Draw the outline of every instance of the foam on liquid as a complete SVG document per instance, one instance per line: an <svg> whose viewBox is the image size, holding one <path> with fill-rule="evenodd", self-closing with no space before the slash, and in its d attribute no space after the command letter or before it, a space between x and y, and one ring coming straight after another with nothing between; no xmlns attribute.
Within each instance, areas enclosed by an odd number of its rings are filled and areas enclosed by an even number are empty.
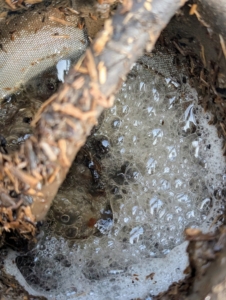
<svg viewBox="0 0 226 300"><path fill-rule="evenodd" d="M188 83L176 83L172 79L161 76L137 63L116 98L115 105L104 113L104 118L99 129L94 134L96 138L103 135L109 140L111 147L107 155L102 157L103 173L106 184L106 196L98 203L92 203L82 194L83 190L70 184L70 190L62 187L55 201L56 206L63 202L70 208L70 212L81 211L81 216L92 213L96 209L95 214L101 216L108 203L113 213L113 218L98 219L95 227L99 233L84 240L66 239L64 232L68 228L64 221L55 225L54 215L49 217L49 222L41 233L36 248L26 255L16 257L17 265L22 275L33 290L48 297L48 299L83 299L118 299L122 300L140 297L148 299L167 289L170 284L183 278L183 272L187 265L186 244L183 233L186 227L198 227L205 231L214 230L217 224L217 216L223 212L222 197L225 175L225 165L222 158L221 141L217 136L216 128L207 124L211 116L197 105L198 94ZM6 264L9 273L15 273L15 264ZM71 232L79 226L76 217ZM73 168L68 180L73 182ZM82 198L87 205L82 208ZM9 262L18 255L14 253L14 258L8 257Z"/></svg>

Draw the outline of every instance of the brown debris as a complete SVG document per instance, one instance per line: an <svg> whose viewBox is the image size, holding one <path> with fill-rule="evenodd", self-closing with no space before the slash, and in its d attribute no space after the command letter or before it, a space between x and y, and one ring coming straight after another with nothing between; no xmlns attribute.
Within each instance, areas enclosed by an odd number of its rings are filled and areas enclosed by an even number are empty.
<svg viewBox="0 0 226 300"><path fill-rule="evenodd" d="M56 161L57 157L57 156L54 152L49 144L45 142L41 142L40 145L40 146L43 150L50 161Z"/></svg>
<svg viewBox="0 0 226 300"><path fill-rule="evenodd" d="M108 19L110 20L106 20L104 26L104 30L103 30L97 35L97 39L94 41L93 48L96 55L99 55L103 50L106 44L110 39L113 33L113 31L112 20Z"/></svg>
<svg viewBox="0 0 226 300"><path fill-rule="evenodd" d="M150 274L146 276L146 280L149 279L153 280L155 273L150 273Z"/></svg>
<svg viewBox="0 0 226 300"><path fill-rule="evenodd" d="M69 39L70 37L70 35L51 35L51 37L58 38Z"/></svg>
<svg viewBox="0 0 226 300"><path fill-rule="evenodd" d="M150 2L152 1L147 2L149 1L146 1L144 4L144 6L147 11L151 11L152 10L152 6Z"/></svg>
<svg viewBox="0 0 226 300"><path fill-rule="evenodd" d="M56 22L62 25L75 27L75 25L74 24L63 19L58 18L53 16L50 16L49 19L50 20L54 22Z"/></svg>
<svg viewBox="0 0 226 300"><path fill-rule="evenodd" d="M82 30L84 28L85 24L84 18L80 18L79 23L78 21L77 27Z"/></svg>
<svg viewBox="0 0 226 300"><path fill-rule="evenodd" d="M60 167L58 166L57 166L53 173L51 175L48 180L48 184L49 184L53 183L56 178L59 171L60 171Z"/></svg>
<svg viewBox="0 0 226 300"><path fill-rule="evenodd" d="M97 68L99 72L99 80L100 84L104 84L106 82L107 72L106 66L105 66L103 61L102 61L98 64Z"/></svg>
<svg viewBox="0 0 226 300"><path fill-rule="evenodd" d="M173 42L173 43L178 51L184 56L186 56L187 55L181 47L174 41Z"/></svg>
<svg viewBox="0 0 226 300"><path fill-rule="evenodd" d="M198 5L196 4L194 4L190 6L191 8L189 14L191 15L195 15L199 21L203 26L208 28L210 27L209 24L206 23L201 16L197 9L198 7Z"/></svg>
<svg viewBox="0 0 226 300"><path fill-rule="evenodd" d="M31 126L35 126L36 124L39 120L41 116L41 114L48 105L55 100L57 96L55 95L57 94L53 94L48 100L44 102L36 114L34 119L33 120L32 119Z"/></svg>
<svg viewBox="0 0 226 300"><path fill-rule="evenodd" d="M79 109L75 107L71 104L69 103L62 105L55 103L53 105L53 110L57 112L61 112L62 113L73 117L80 120L85 121L89 118L91 117L95 117L96 116L96 112L95 111L83 112Z"/></svg>
<svg viewBox="0 0 226 300"><path fill-rule="evenodd" d="M62 139L58 141L58 145L60 150L60 160L62 161L62 165L63 167L67 167L69 168L71 164L67 157L66 150L67 147L66 140Z"/></svg>
<svg viewBox="0 0 226 300"><path fill-rule="evenodd" d="M222 49L225 59L226 59L226 47L225 42L221 34L219 34L220 42Z"/></svg>
<svg viewBox="0 0 226 300"><path fill-rule="evenodd" d="M27 4L31 4L29 5L33 4L40 3L44 0L25 0L23 1Z"/></svg>
<svg viewBox="0 0 226 300"><path fill-rule="evenodd" d="M188 233L190 242L187 248L187 252L189 257L190 264L183 273L186 274L186 278L177 283L173 283L166 292L161 293L153 298L155 300L179 300L189 300L204 299L215 283L216 285L216 274L221 272L224 278L225 270L225 266L226 260L222 265L222 258L226 245L226 230L224 226L220 232L211 235L203 233L197 229L187 229L186 233ZM220 255L219 251L221 250L224 250ZM218 276L218 280L222 277L222 276ZM215 259L215 263L209 264L214 261Z"/></svg>
<svg viewBox="0 0 226 300"><path fill-rule="evenodd" d="M202 234L201 230L193 228L189 228L185 230L186 239L190 241L206 241L215 239L215 235L211 234Z"/></svg>
<svg viewBox="0 0 226 300"><path fill-rule="evenodd" d="M13 10L17 9L16 8L16 5L13 4L11 0L5 0L6 4Z"/></svg>
<svg viewBox="0 0 226 300"><path fill-rule="evenodd" d="M88 72L92 80L97 81L97 76L98 78L97 71L97 70L95 62L94 57L90 49L87 49L86 56L86 66L88 70Z"/></svg>
<svg viewBox="0 0 226 300"><path fill-rule="evenodd" d="M95 21L97 21L97 17L91 13L90 14L90 18Z"/></svg>
<svg viewBox="0 0 226 300"><path fill-rule="evenodd" d="M201 57L203 64L204 67L206 68L207 65L205 55L205 50L203 45L201 45Z"/></svg>
<svg viewBox="0 0 226 300"><path fill-rule="evenodd" d="M67 7L67 11L68 10L72 13L76 15L79 15L80 13L74 9L73 9L69 7Z"/></svg>
<svg viewBox="0 0 226 300"><path fill-rule="evenodd" d="M11 10L16 10L22 7L23 4L27 5L31 5L42 2L44 0L14 0L16 1L10 0L4 0L7 5L8 5Z"/></svg>
<svg viewBox="0 0 226 300"><path fill-rule="evenodd" d="M20 170L17 168L13 166L9 166L8 169L11 174L21 181L29 186L36 188L39 181L39 180L25 172Z"/></svg>
<svg viewBox="0 0 226 300"><path fill-rule="evenodd" d="M35 222L34 224L35 219L32 213L31 214L31 209L28 205L27 207L21 206L22 205L22 201L21 200L19 204L18 202L18 207L12 208L18 210L16 215L13 216L11 207L7 208L3 207L0 208L0 224L1 222L3 228L6 232L13 231L17 231L23 238L28 239L34 238L36 231Z"/></svg>
<svg viewBox="0 0 226 300"><path fill-rule="evenodd" d="M123 0L123 4L122 8L120 12L120 14L124 14L129 11L131 10L133 2L132 0L125 0L124 2Z"/></svg>

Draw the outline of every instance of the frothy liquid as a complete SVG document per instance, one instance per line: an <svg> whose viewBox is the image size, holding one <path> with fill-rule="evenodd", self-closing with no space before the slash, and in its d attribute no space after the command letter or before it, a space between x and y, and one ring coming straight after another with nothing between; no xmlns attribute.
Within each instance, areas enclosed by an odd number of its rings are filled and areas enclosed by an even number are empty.
<svg viewBox="0 0 226 300"><path fill-rule="evenodd" d="M186 227L198 227L205 231L215 230L218 217L223 212L222 199L224 193L225 167L221 151L221 141L217 136L216 129L208 124L210 116L197 105L198 96L195 90L187 83L178 83L169 78L165 78L138 63L134 67L116 98L114 107L104 113L103 119L98 129L91 138L98 141L99 157L102 167L101 175L105 192L96 198L86 194L86 188L75 184L78 180L73 169L80 173L81 178L90 176L89 170L83 167L74 166L56 198L44 229L40 235L37 247L25 256L18 256L16 260L17 266L27 282L35 290L45 295L50 299L88 299L128 299L147 296L166 290L171 283L184 277L183 272L187 264L186 249L183 232ZM82 240L81 229L82 225L87 238Z"/></svg>

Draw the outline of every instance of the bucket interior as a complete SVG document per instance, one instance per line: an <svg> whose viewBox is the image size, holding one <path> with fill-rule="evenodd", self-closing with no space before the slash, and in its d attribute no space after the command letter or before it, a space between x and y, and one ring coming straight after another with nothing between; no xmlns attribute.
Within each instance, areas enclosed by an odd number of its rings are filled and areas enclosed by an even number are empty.
<svg viewBox="0 0 226 300"><path fill-rule="evenodd" d="M185 230L189 228L198 229L205 233L216 233L224 223L225 200L225 140L226 136L225 105L226 92L225 59L217 28L209 27L195 15L189 15L190 8L187 4L171 21L160 36L152 53L146 52L134 65L116 96L113 107L103 112L86 143L79 152L45 219L40 226L36 244L25 246L10 235L5 237L5 244L2 248L2 291L14 283L9 299L21 299L28 294L37 299L120 299L153 299L176 282L186 281L189 263ZM90 43L88 29L66 26L56 21L68 6L66 22L79 22L73 11L76 7L66 1L61 3L60 10L57 1L49 5L42 3L23 12L16 12L7 25L2 24L0 68L1 122L0 135L6 139L6 151L11 154L33 133L30 123L41 104L56 91L63 82L71 65L75 63ZM100 20L97 26L101 27L104 20ZM20 30L14 32L15 23Z"/></svg>

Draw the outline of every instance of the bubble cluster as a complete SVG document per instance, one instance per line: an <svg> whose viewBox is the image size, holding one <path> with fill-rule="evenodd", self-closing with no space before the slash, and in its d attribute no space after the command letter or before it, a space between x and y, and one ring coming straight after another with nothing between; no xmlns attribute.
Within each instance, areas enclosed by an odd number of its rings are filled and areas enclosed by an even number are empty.
<svg viewBox="0 0 226 300"><path fill-rule="evenodd" d="M75 299L79 296L83 299L130 299L158 293L167 289L170 284L183 278L183 272L187 265L186 246L184 239L184 229L188 227L198 227L205 231L214 230L218 224L218 217L223 211L223 203L225 171L221 150L221 141L217 136L216 128L208 124L210 116L197 105L198 95L187 81L175 82L172 78L163 76L137 62L117 95L114 106L103 114L100 123L89 138L85 147L75 161L55 200L45 223L41 230L36 247L24 255L17 256L16 265L27 282L32 288L49 299Z"/></svg>
<svg viewBox="0 0 226 300"><path fill-rule="evenodd" d="M174 247L182 242L184 238L183 233L185 228L191 226L200 226L207 231L211 225L212 219L211 209L217 205L213 190L218 190L223 184L223 176L225 167L222 163L221 142L216 135L216 129L208 125L209 115L203 113L202 108L197 105L198 94L187 82L177 86L170 80L157 75L153 76L151 71L142 66L137 64L116 98L116 103L110 110L105 113L105 117L99 130L96 134L108 135L112 143L111 152L111 159L106 158L104 163L109 185L113 187L109 195L114 217L114 224L113 233L119 240L128 242L132 244L136 243L145 255L156 257L165 255ZM219 211L222 206L218 206Z"/></svg>

